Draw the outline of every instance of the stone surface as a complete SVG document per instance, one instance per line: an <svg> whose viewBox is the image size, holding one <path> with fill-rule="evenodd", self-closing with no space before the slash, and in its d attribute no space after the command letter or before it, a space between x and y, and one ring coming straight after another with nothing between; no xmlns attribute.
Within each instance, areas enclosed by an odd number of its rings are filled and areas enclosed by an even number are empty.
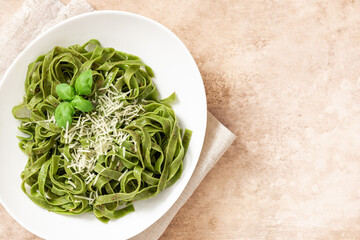
<svg viewBox="0 0 360 240"><path fill-rule="evenodd" d="M161 239L360 239L360 233L360 92L360 1L289 0L253 1L242 0L218 1L197 0L191 1L162 1L88 0L97 10L112 9L134 12L151 18L165 25L178 35L193 55L201 71L206 89L209 110L238 136L236 141L202 183L195 193L177 215ZM0 206L0 239L38 239L10 218ZM21 0L12 1L0 0L1 10L0 22L4 22L21 4Z"/></svg>

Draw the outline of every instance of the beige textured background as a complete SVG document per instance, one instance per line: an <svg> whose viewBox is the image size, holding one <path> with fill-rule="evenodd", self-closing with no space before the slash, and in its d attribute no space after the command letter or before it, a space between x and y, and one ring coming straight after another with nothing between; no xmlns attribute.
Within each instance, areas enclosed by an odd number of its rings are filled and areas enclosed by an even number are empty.
<svg viewBox="0 0 360 240"><path fill-rule="evenodd" d="M288 0L252 1L245 0L219 1L200 0L188 1L171 0L167 1L88 0L97 9L113 9L129 11L155 19L175 32L187 46L197 62L203 77L207 93L209 110L238 136L236 141L206 178L195 193L177 215L161 239L360 239L360 31L360 2L341 0L326 1ZM0 239L38 239L12 220L0 206ZM22 0L0 0L0 25L20 7Z"/></svg>

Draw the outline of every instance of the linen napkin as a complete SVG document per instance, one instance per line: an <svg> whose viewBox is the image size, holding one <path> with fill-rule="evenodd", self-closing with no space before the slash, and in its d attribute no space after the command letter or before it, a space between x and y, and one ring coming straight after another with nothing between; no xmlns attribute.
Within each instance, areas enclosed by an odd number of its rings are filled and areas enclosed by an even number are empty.
<svg viewBox="0 0 360 240"><path fill-rule="evenodd" d="M45 30L59 22L76 15L95 10L84 0L72 0L66 6L59 0L25 0L20 10L0 28L0 48L2 49L0 57L0 79L2 79L4 72L19 53L38 35ZM143 232L132 238L133 240L148 239L158 239L163 233L179 210L189 198L206 175L236 138L237 137L224 126L208 111L207 127L205 139L201 155L196 168L188 184L180 197L165 215ZM0 232L0 236L6 236L6 233L1 231L9 231L13 227L9 221L9 226L0 226ZM0 219L12 219L1 207L0 209ZM2 222L1 225L6 225L8 222Z"/></svg>

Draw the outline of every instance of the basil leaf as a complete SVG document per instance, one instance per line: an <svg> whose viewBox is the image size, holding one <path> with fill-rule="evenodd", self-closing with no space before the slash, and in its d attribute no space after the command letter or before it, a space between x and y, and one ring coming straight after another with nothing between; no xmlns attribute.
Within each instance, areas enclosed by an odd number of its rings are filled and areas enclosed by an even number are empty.
<svg viewBox="0 0 360 240"><path fill-rule="evenodd" d="M75 94L75 92L74 88L67 84L63 83L56 86L56 92L61 99L65 101L70 101L74 98Z"/></svg>
<svg viewBox="0 0 360 240"><path fill-rule="evenodd" d="M87 95L91 93L91 90L93 82L92 77L92 73L91 69L89 69L80 74L75 81L75 89L77 94L80 95Z"/></svg>
<svg viewBox="0 0 360 240"><path fill-rule="evenodd" d="M91 102L88 100L86 100L80 96L76 95L74 99L71 102L72 105L77 109L83 112L88 112L93 110L93 106Z"/></svg>
<svg viewBox="0 0 360 240"><path fill-rule="evenodd" d="M72 118L75 112L75 110L71 103L69 102L61 102L57 107L55 110L55 119L57 124L61 127L66 128L67 121L68 123L69 121L69 126L70 126L72 122Z"/></svg>

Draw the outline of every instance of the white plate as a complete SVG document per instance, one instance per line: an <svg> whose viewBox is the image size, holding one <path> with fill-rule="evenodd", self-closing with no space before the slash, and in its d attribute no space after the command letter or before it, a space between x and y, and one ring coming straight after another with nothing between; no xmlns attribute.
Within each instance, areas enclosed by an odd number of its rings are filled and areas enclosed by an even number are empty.
<svg viewBox="0 0 360 240"><path fill-rule="evenodd" d="M186 47L170 30L158 23L145 17L125 12L113 11L101 11L85 14L72 18L53 27L37 38L19 55L6 72L0 86L0 201L10 214L22 225L30 231L39 236L48 239L127 239L143 231L165 214L176 201L186 186L197 164L204 140L207 118L207 109L205 92L201 76L195 62ZM92 38L98 39L103 46L110 47L139 56L147 64L153 68L156 76L154 81L160 93L161 97L165 97L175 91L179 100L173 106L183 128L193 129L193 134L187 154L184 160L184 170L180 179L172 186L153 198L133 203L136 211L118 220L112 220L107 224L101 223L92 213L88 213L76 216L66 216L49 212L35 205L20 189L21 180L20 175L28 158L19 150L17 137L19 121L15 120L11 113L12 106L21 103L24 93L24 82L28 64L33 61L36 57L49 51L55 46L69 46L75 44L81 44Z"/></svg>

